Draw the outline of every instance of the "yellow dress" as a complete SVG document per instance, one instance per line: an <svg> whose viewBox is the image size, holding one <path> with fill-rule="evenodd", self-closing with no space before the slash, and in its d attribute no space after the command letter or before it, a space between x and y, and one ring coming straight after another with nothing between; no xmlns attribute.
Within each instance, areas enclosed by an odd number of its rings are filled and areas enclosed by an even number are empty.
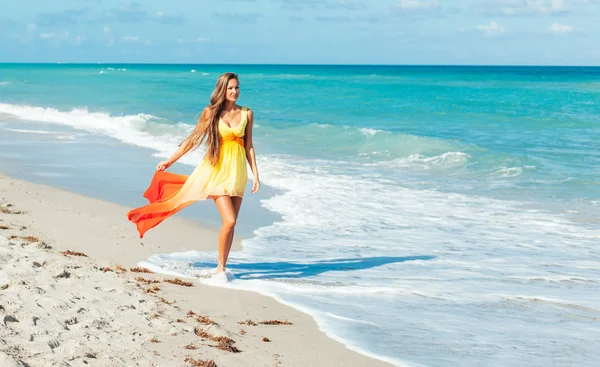
<svg viewBox="0 0 600 367"><path fill-rule="evenodd" d="M244 146L244 134L247 123L247 107L242 107L240 124L234 127L230 127L219 118L218 125L218 130L221 137L221 146L218 164L214 166L205 158L189 176L180 175L164 171L156 171L149 187L144 194L151 204L131 210L128 214L128 219L136 224L141 239L147 230L154 227L168 217L195 201L224 195L243 197L248 178L246 159L246 152Z"/></svg>

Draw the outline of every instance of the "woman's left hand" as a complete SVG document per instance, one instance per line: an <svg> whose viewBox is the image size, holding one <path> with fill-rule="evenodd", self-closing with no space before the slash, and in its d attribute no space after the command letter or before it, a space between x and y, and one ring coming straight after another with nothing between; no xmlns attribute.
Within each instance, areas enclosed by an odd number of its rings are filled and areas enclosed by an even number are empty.
<svg viewBox="0 0 600 367"><path fill-rule="evenodd" d="M259 191L260 187L260 181L257 179L255 179L253 180L252 193L255 193Z"/></svg>

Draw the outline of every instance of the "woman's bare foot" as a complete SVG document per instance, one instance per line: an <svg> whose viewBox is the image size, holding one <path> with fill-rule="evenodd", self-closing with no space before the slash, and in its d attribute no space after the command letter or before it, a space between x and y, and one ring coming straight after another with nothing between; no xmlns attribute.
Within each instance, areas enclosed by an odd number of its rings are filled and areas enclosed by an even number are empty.
<svg viewBox="0 0 600 367"><path fill-rule="evenodd" d="M215 273L216 274L220 273L225 271L225 265L223 263L219 262Z"/></svg>
<svg viewBox="0 0 600 367"><path fill-rule="evenodd" d="M236 278L235 277L230 271L223 267L217 267L211 275L207 280L210 282L207 284L215 283L213 284L218 284L227 283L232 281Z"/></svg>

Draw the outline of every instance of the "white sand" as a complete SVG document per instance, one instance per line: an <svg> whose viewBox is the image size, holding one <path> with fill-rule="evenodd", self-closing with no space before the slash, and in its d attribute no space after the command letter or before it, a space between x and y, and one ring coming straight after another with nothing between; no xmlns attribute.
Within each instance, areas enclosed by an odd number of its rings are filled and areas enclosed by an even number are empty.
<svg viewBox="0 0 600 367"><path fill-rule="evenodd" d="M128 222L125 216L128 208L64 191L11 178L0 173L0 366L192 366L184 361L188 356L197 360L213 361L219 366L382 366L388 365L349 350L320 331L311 317L259 294L207 286L195 282L189 287L160 282L156 293L145 292L153 286L135 280L140 276L148 280L174 279L167 275L134 273L128 270L152 254L191 250L183 244L197 243L195 250L216 250L216 232L174 216L149 232L142 241L137 236L134 225ZM234 340L234 345L242 352L236 353L211 347L217 342L196 335L194 331L198 327L215 336L225 336ZM290 321L293 325L242 325L238 323L250 319L257 322L268 320ZM219 324L209 325L187 315L190 310ZM59 253L68 250L85 253L88 257L64 256ZM118 264L128 271L103 271L104 266L116 270ZM239 243L235 243L233 250L240 250ZM26 235L38 238L26 240ZM271 342L262 341L266 336ZM197 349L185 349L189 345Z"/></svg>

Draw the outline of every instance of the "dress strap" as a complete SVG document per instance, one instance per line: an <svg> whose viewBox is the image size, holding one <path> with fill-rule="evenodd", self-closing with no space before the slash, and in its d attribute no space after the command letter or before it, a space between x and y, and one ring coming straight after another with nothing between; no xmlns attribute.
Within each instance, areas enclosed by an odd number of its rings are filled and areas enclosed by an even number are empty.
<svg viewBox="0 0 600 367"><path fill-rule="evenodd" d="M242 112L241 120L240 124L242 124L245 126L247 124L248 112L248 108L244 106L242 106L241 109L242 109L241 114Z"/></svg>

